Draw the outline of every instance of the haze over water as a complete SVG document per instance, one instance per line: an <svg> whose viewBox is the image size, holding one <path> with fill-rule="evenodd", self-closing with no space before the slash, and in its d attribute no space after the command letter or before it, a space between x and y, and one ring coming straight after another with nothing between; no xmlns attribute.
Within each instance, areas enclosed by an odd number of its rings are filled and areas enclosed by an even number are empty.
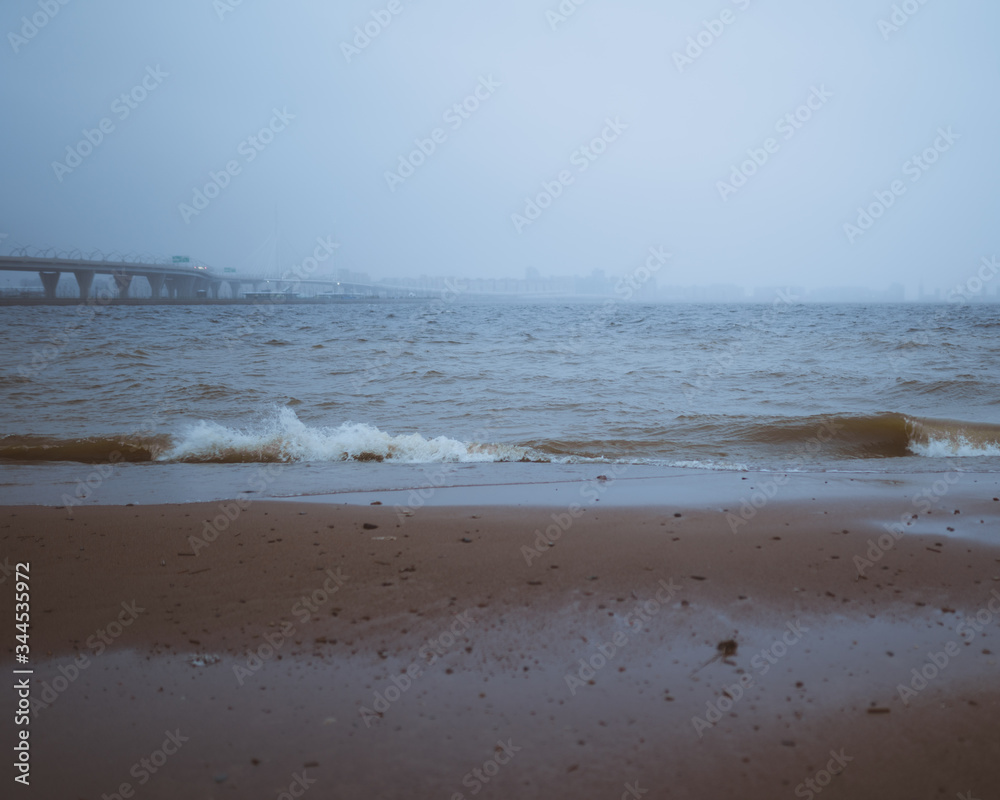
<svg viewBox="0 0 1000 800"><path fill-rule="evenodd" d="M928 471L945 470L1000 471L1000 372L996 369L1000 307L943 305L819 306L777 302L772 306L593 304L479 305L436 303L271 307L111 307L85 318L66 308L6 308L0 321L0 336L19 345L5 351L0 369L0 401L5 409L0 444L2 462L48 464L56 471L74 462L130 461L180 463L197 472L207 462L360 462L411 463L511 461L626 463L720 469Z"/></svg>

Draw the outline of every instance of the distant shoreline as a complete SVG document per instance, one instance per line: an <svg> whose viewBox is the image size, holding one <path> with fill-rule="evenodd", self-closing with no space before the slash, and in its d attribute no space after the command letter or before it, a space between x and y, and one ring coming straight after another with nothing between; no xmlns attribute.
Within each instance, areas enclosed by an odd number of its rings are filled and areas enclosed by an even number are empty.
<svg viewBox="0 0 1000 800"><path fill-rule="evenodd" d="M254 298L196 298L184 299L122 298L104 299L90 298L85 301L78 298L0 297L0 306L76 306L80 305L119 306L202 306L305 305L354 305L440 302L442 298L422 296L418 297L392 297L336 298L302 297L278 300ZM451 304L472 305L495 304L569 304L592 305L606 303L636 305L669 305L769 306L772 301L747 299L738 301L652 300L625 301L613 296L591 296L585 295L543 296L482 295L473 297L465 296L447 301ZM869 306L901 305L916 306L955 306L947 301L803 301L798 305L829 306ZM978 300L974 305L1000 305L1000 301Z"/></svg>

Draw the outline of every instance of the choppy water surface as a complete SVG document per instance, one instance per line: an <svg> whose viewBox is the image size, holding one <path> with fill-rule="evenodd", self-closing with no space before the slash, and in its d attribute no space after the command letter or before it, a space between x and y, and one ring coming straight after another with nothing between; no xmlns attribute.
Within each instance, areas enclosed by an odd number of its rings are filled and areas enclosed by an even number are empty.
<svg viewBox="0 0 1000 800"><path fill-rule="evenodd" d="M243 307L110 307L91 313L53 307L0 309L0 328L5 344L0 365L0 459L7 463L126 460L138 462L377 461L418 463L448 461L607 461L728 469L858 469L901 472L945 469L1000 470L1000 306L761 306L646 306L633 304L475 305L428 304Z"/></svg>

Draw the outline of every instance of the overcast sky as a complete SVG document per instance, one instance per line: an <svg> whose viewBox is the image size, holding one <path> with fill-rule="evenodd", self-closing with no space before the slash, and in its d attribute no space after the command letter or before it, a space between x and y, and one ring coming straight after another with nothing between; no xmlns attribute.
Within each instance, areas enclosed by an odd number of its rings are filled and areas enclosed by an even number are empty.
<svg viewBox="0 0 1000 800"><path fill-rule="evenodd" d="M278 229L282 270L314 251L318 240L340 244L329 264L387 275L522 276L529 265L548 275L634 272L652 246L674 254L660 283L772 285L950 285L974 274L983 257L998 254L998 128L1000 5L993 0L907 0L893 22L893 2L874 0L684 0L587 0L580 5L556 0L404 0L365 2L230 0L7 0L0 11L0 100L5 148L0 163L0 251L23 245L189 255L216 267L261 268L262 248ZM870 220L857 209L875 203Z"/></svg>

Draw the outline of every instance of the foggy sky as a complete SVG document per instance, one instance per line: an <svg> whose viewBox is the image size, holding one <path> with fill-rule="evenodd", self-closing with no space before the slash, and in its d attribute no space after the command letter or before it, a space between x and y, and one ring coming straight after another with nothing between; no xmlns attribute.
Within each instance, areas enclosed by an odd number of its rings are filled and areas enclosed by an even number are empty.
<svg viewBox="0 0 1000 800"><path fill-rule="evenodd" d="M0 12L0 103L4 118L0 164L0 253L15 244L190 256L215 267L257 268L260 248L278 227L283 270L313 252L319 238L341 245L328 264L383 275L522 276L529 265L548 275L632 272L651 247L665 247L674 257L658 277L661 284L825 285L950 285L974 274L984 256L998 254L998 115L1000 6L990 0L899 2L916 13L892 31L893 3L876 0L715 0L671 2L648 0L507 0L404 0L336 3L211 0L7 0ZM875 192L894 201L866 232L852 234L845 224L858 225L858 207L877 202ZM236 173L199 214L184 210L228 164ZM417 146L429 139L435 150L404 180L386 179ZM768 160L733 193L719 188L748 157ZM530 225L517 219L548 182L559 193ZM79 163L67 153L101 126L109 132ZM392 20L362 48L355 26L377 29L372 13ZM678 59L697 35L711 44L688 62ZM778 124L812 98L806 122ZM578 150L605 133L601 155ZM909 161L936 144L935 164ZM47 18L30 39L23 17ZM480 99L456 110L479 87Z"/></svg>

